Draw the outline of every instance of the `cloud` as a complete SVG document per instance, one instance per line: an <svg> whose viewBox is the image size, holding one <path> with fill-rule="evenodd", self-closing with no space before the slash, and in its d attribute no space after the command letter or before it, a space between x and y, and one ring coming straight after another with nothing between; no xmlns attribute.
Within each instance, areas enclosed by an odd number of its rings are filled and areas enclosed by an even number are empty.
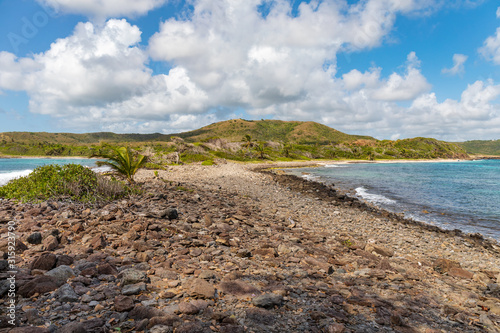
<svg viewBox="0 0 500 333"><path fill-rule="evenodd" d="M148 12L165 4L168 0L36 0L41 4L52 8L58 12L75 14L79 14L103 21L104 19L114 17L134 17L146 14Z"/></svg>
<svg viewBox="0 0 500 333"><path fill-rule="evenodd" d="M453 57L453 64L454 64L452 68L446 68L442 69L442 73L453 75L455 75L460 74L465 72L465 68L464 65L466 61L468 58L468 56L461 54L454 54Z"/></svg>
<svg viewBox="0 0 500 333"><path fill-rule="evenodd" d="M483 46L479 49L479 53L486 59L493 62L498 65L500 64L500 27L496 29L495 35L489 37L484 41ZM496 13L497 18L500 18L500 7L498 7Z"/></svg>

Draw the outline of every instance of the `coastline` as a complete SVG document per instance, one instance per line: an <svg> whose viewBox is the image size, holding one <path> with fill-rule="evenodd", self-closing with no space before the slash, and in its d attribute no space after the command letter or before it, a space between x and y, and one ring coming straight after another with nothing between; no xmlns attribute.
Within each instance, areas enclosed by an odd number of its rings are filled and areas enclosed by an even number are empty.
<svg viewBox="0 0 500 333"><path fill-rule="evenodd" d="M0 221L17 221L16 235L26 247L17 254L19 292L24 296L17 299L19 326L31 325L57 328L64 332L76 331L97 332L97 327L139 332L161 324L171 331L188 332L380 332L497 332L500 327L500 246L476 235L467 235L405 220L338 193L332 187L285 174L273 168L312 166L318 162L249 164L229 163L211 166L193 165L170 166L165 170L139 170L136 179L145 192L128 199L91 208L69 203L18 204L0 200ZM65 280L48 289L39 289L52 281L56 269ZM40 245L31 244L26 240L36 230L44 237ZM62 268L53 268L59 260ZM5 299L0 299L3 312Z"/></svg>

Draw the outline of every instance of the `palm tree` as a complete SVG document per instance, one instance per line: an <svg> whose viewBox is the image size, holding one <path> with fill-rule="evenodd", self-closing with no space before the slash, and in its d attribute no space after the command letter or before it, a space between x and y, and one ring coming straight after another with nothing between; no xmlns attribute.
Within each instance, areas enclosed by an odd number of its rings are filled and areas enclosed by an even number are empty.
<svg viewBox="0 0 500 333"><path fill-rule="evenodd" d="M147 162L147 157L140 155L134 156L132 150L128 147L114 147L107 145L103 146L109 149L95 153L90 157L99 157L108 159L108 161L99 161L95 163L99 166L109 166L114 171L124 176L130 184L134 183L133 177L138 170Z"/></svg>
<svg viewBox="0 0 500 333"><path fill-rule="evenodd" d="M264 159L265 158L265 154L269 152L269 148L266 144L265 142L259 142L256 146L255 144L254 150L258 152L259 153L259 157L260 159Z"/></svg>
<svg viewBox="0 0 500 333"><path fill-rule="evenodd" d="M243 142L242 147L245 147L249 149L254 146L251 136L248 134L246 134L242 139L241 141Z"/></svg>

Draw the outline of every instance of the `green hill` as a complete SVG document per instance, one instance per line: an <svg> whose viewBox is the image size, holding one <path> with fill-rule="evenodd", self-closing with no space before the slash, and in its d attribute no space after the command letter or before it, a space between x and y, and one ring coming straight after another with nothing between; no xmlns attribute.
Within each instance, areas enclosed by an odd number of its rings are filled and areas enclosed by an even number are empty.
<svg viewBox="0 0 500 333"><path fill-rule="evenodd" d="M474 141L469 141L458 143L457 144L467 151L467 153L471 154L480 155L493 155L500 156L500 140L472 140Z"/></svg>
<svg viewBox="0 0 500 333"><path fill-rule="evenodd" d="M189 142L205 141L211 138L218 137L234 142L240 141L246 135L250 135L254 141L292 142L303 144L318 144L348 142L354 141L360 139L367 139L376 140L371 137L346 134L321 124L312 122L269 120L251 121L240 119L235 119L216 123L206 126L197 130L176 134L175 135L180 137Z"/></svg>

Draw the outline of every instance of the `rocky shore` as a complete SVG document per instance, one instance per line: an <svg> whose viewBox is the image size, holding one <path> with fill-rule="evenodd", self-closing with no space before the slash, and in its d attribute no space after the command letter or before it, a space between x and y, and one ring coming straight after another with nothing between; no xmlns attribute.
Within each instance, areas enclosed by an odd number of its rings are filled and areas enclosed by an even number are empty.
<svg viewBox="0 0 500 333"><path fill-rule="evenodd" d="M500 245L476 235L466 235L404 220L398 216L383 212L336 192L334 188L284 174L278 170L263 170L263 165L245 165L229 163L211 166L192 165L171 167L155 176L153 171L141 171L137 178L143 189L143 194L99 207L87 207L75 203L47 202L36 204L19 204L6 200L0 201L0 249L7 258L9 225L15 224L17 269L15 299L10 296L10 269L6 260L0 260L0 332L227 332L500 332ZM9 323L11 313L15 313L15 327ZM13 298L16 311L8 311Z"/></svg>

